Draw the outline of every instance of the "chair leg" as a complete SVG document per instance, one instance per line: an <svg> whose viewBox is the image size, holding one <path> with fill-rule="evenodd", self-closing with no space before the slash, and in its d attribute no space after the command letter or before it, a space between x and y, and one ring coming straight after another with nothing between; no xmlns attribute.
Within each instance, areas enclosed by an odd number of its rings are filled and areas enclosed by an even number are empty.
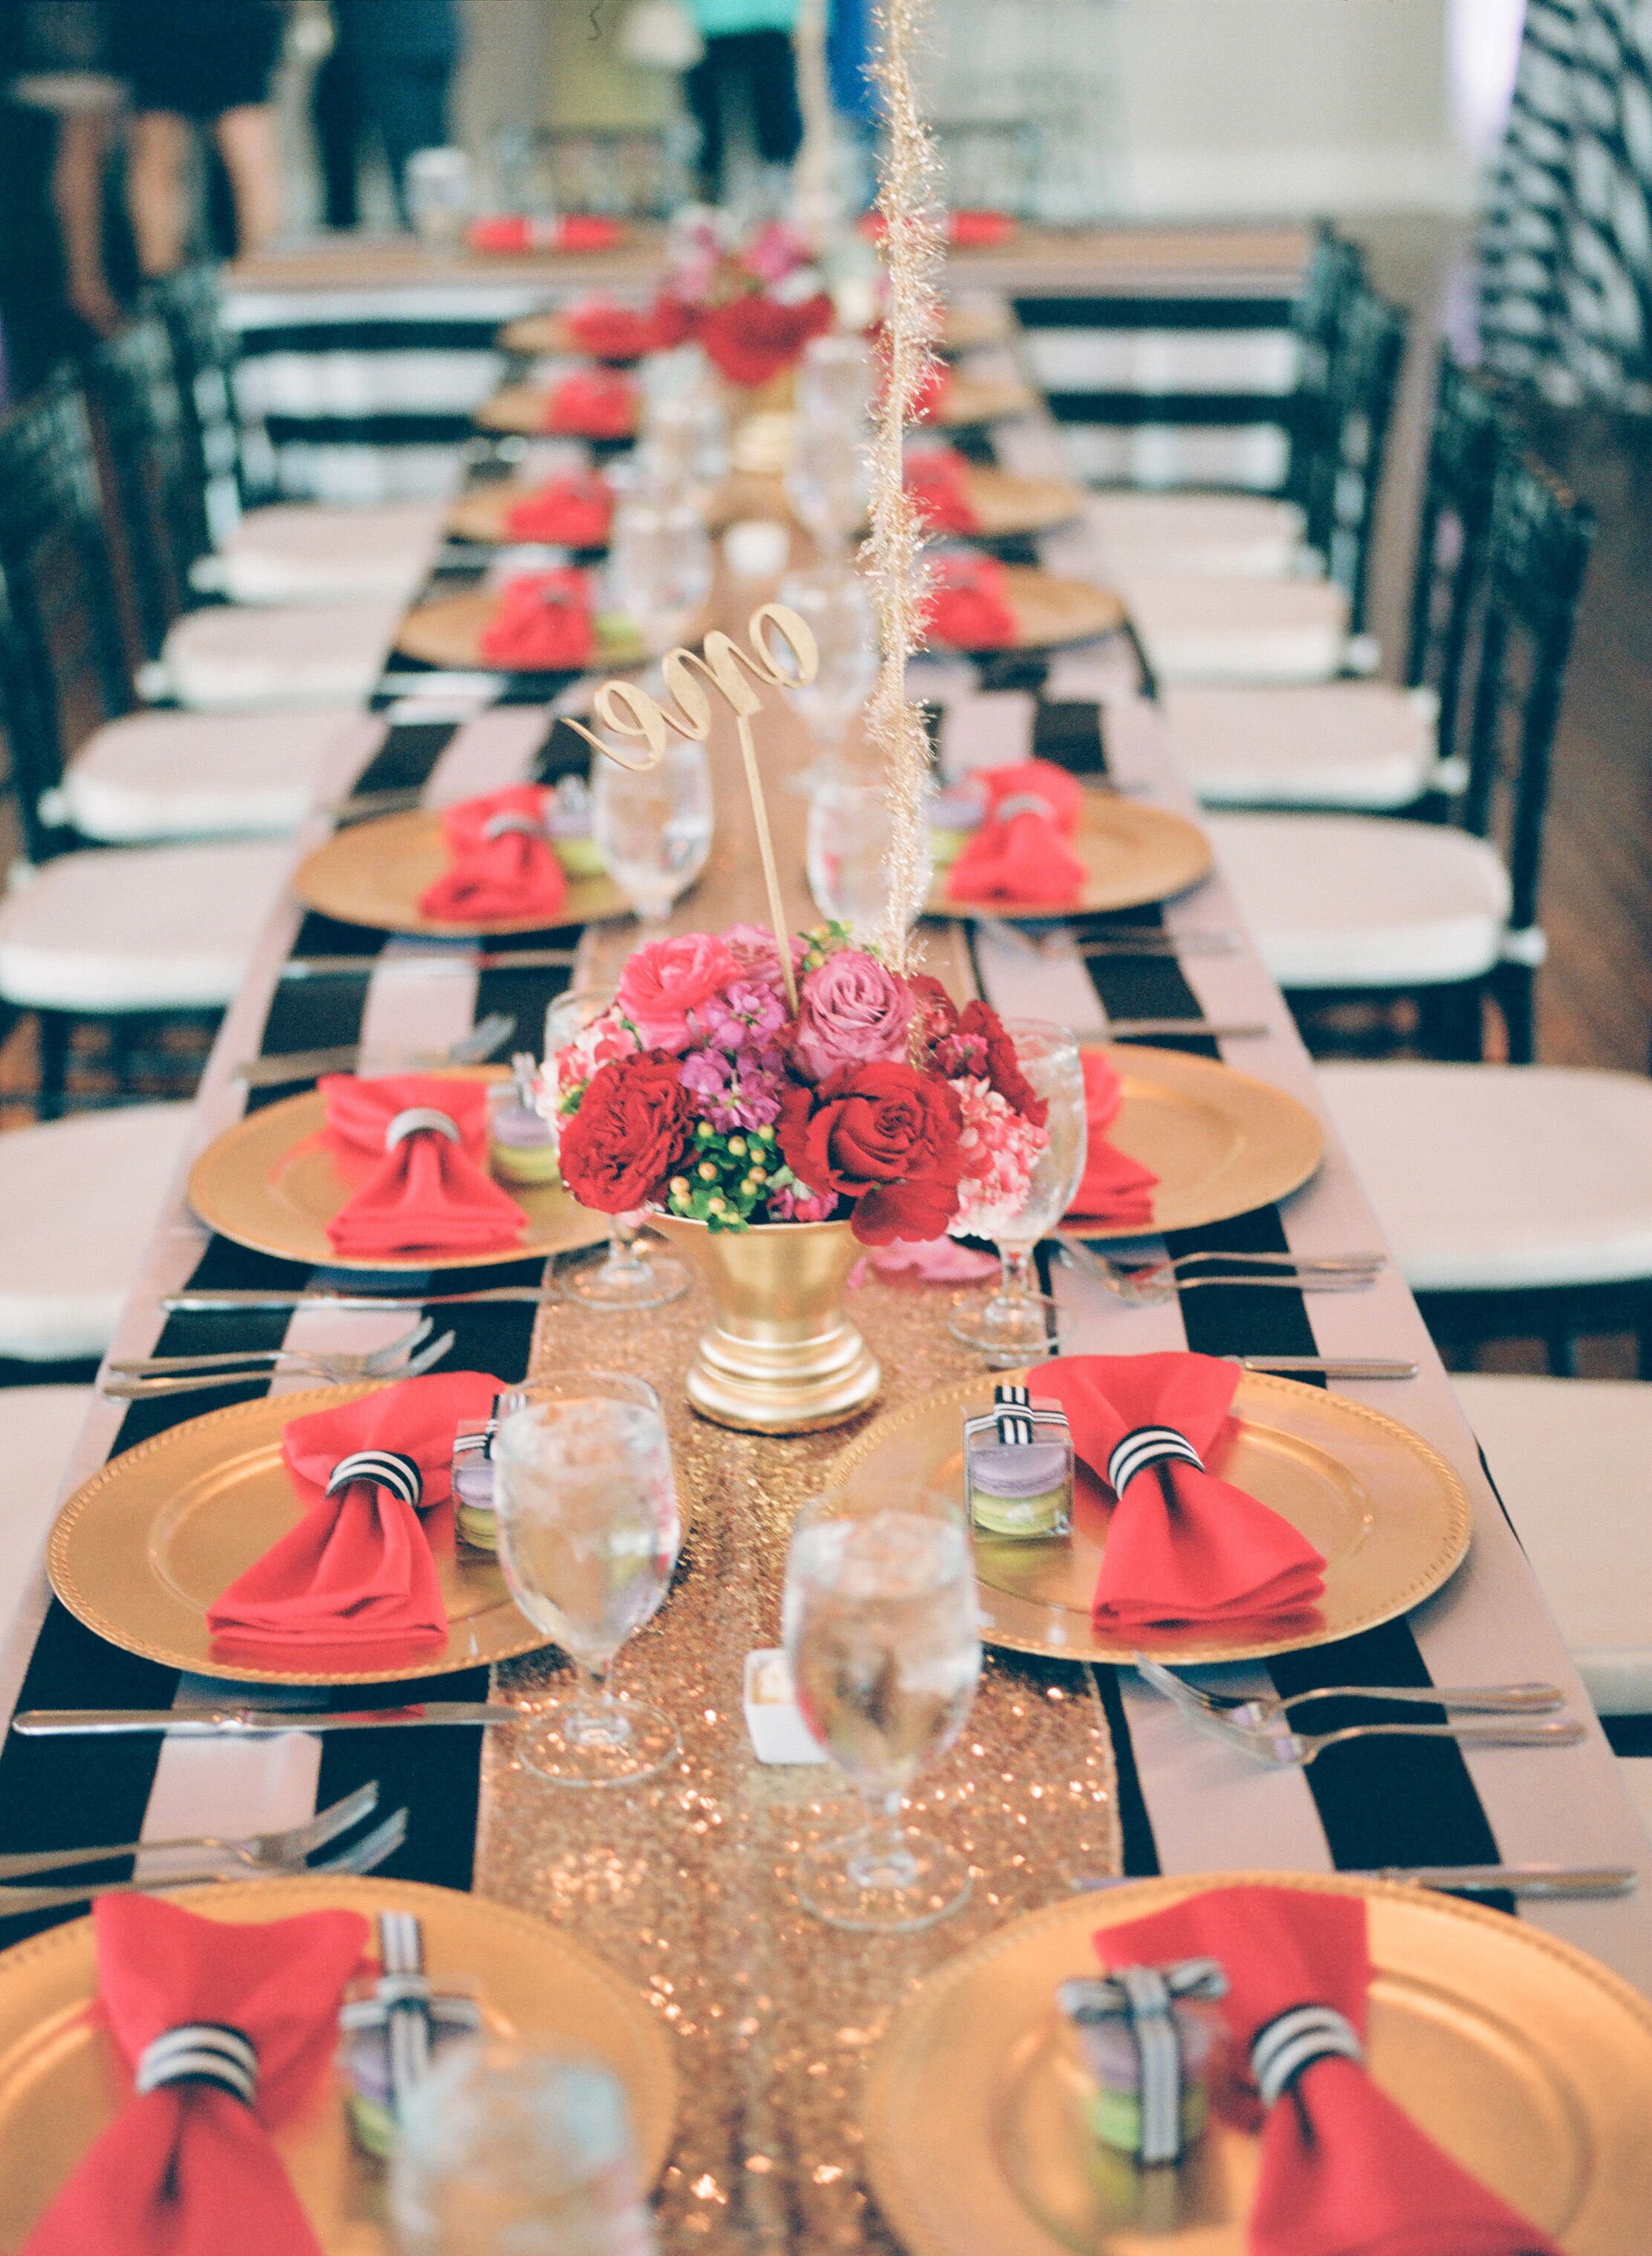
<svg viewBox="0 0 1652 2256"><path fill-rule="evenodd" d="M1575 1378L1580 1375L1578 1350L1578 1336L1567 1329L1548 1335L1545 1343L1550 1367L1555 1376ZM1645 1350L1642 1347L1642 1360L1644 1364Z"/></svg>
<svg viewBox="0 0 1652 2256"><path fill-rule="evenodd" d="M1531 1064L1535 1056L1535 973L1529 965L1516 964L1502 966L1496 981L1497 1001L1507 1029L1508 1059L1511 1064Z"/></svg>
<svg viewBox="0 0 1652 2256"><path fill-rule="evenodd" d="M59 1118L64 1110L74 1022L67 1013L48 1011L37 1013L37 1037L39 1063L39 1085L36 1116L43 1121Z"/></svg>

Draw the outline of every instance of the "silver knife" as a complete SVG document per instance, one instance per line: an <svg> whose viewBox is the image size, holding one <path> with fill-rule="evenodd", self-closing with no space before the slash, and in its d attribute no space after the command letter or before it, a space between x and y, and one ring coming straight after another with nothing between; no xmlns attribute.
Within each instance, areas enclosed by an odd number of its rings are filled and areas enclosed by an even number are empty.
<svg viewBox="0 0 1652 2256"><path fill-rule="evenodd" d="M1256 1039L1268 1037L1272 1030L1265 1024L1214 1022L1203 1019L1135 1019L1109 1020L1102 1038L1116 1040L1147 1038L1198 1037L1205 1039Z"/></svg>
<svg viewBox="0 0 1652 2256"><path fill-rule="evenodd" d="M1425 1865L1364 1869L1338 1872L1340 1879L1386 1880L1441 1891L1473 1894L1508 1893L1517 1897L1583 1900L1618 1897L1635 1892L1638 1886L1637 1872L1627 1866L1572 1867L1543 1864L1473 1865ZM1100 1892L1130 1884L1128 1877L1086 1879L1076 1884L1082 1892Z"/></svg>
<svg viewBox="0 0 1652 2256"><path fill-rule="evenodd" d="M554 948L472 955L460 952L463 942L451 948L423 954L402 954L387 958L377 955L312 956L290 958L281 968L280 977L285 982L333 976L370 976L382 966L399 972L410 968L432 968L439 971L519 970L573 968L576 958L573 948Z"/></svg>
<svg viewBox="0 0 1652 2256"><path fill-rule="evenodd" d="M356 1294L323 1290L299 1291L193 1288L162 1296L159 1304L165 1312L290 1308L320 1307L354 1311L424 1308L427 1306L488 1303L540 1304L560 1299L560 1293L552 1286L516 1285L442 1294Z"/></svg>
<svg viewBox="0 0 1652 2256"><path fill-rule="evenodd" d="M1219 1358L1235 1363L1247 1371L1283 1375L1311 1373L1347 1380L1413 1380L1420 1374L1417 1362L1401 1358L1328 1358L1306 1356L1235 1356Z"/></svg>
<svg viewBox="0 0 1652 2256"><path fill-rule="evenodd" d="M171 1737L261 1736L300 1731L313 1731L455 1724L492 1726L522 1721L523 1711L513 1705L485 1703L431 1703L415 1706L336 1712L248 1707L184 1707L154 1710L50 1710L21 1711L13 1717L12 1729L21 1735L162 1733Z"/></svg>

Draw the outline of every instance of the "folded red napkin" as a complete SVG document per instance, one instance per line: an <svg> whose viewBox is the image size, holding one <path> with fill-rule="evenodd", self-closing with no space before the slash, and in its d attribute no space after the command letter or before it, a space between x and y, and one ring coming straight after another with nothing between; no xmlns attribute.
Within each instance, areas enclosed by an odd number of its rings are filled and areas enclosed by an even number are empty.
<svg viewBox="0 0 1652 2256"><path fill-rule="evenodd" d="M467 231L467 243L473 250L496 254L513 254L550 250L572 252L601 250L614 248L625 239L626 229L622 222L599 215L568 215L552 222L519 215L483 215L472 222Z"/></svg>
<svg viewBox="0 0 1652 2256"><path fill-rule="evenodd" d="M964 456L952 449L933 449L908 456L903 469L903 483L930 531L943 534L969 535L980 531L980 518L965 485L970 467Z"/></svg>
<svg viewBox="0 0 1652 2256"><path fill-rule="evenodd" d="M1110 1060L1100 1051L1085 1051L1080 1058L1085 1084L1087 1132L1086 1160L1084 1174L1068 1211L1068 1220L1102 1222L1111 1226L1151 1228L1153 1215L1152 1193L1160 1179L1107 1140L1106 1132L1117 1115L1121 1101L1121 1084Z"/></svg>
<svg viewBox="0 0 1652 2256"><path fill-rule="evenodd" d="M1325 1560L1286 1519L1206 1466L1225 1453L1227 1414L1241 1375L1237 1365L1196 1354L1169 1352L1133 1357L1084 1356L1055 1359L1037 1369L1038 1392L1054 1398L1067 1413L1076 1454L1117 1497L1092 1608L1098 1627L1128 1631L1170 1623L1242 1626L1300 1612L1322 1597Z"/></svg>
<svg viewBox="0 0 1652 2256"><path fill-rule="evenodd" d="M409 1074L363 1079L346 1075L324 1075L317 1085L327 1106L323 1139L356 1188L327 1225L327 1236L339 1252L361 1257L411 1252L505 1251L519 1240L526 1220L522 1209L487 1174L488 1114L486 1082L444 1075Z"/></svg>
<svg viewBox="0 0 1652 2256"><path fill-rule="evenodd" d="M562 322L579 349L600 360L618 363L635 362L659 347L658 328L651 314L621 306L610 299L597 295L566 309Z"/></svg>
<svg viewBox="0 0 1652 2256"><path fill-rule="evenodd" d="M514 503L507 512L503 528L511 539L550 543L577 549L599 548L608 544L615 502L613 490L598 473L582 472L555 478Z"/></svg>
<svg viewBox="0 0 1652 2256"><path fill-rule="evenodd" d="M155 1897L108 1895L93 1905L101 2019L136 2089L64 2184L25 2245L25 2256L321 2256L315 2238L269 2134L303 2104L335 2052L341 1995L366 1950L368 1922L354 1911L322 1910L259 1925L208 1920Z"/></svg>
<svg viewBox="0 0 1652 2256"><path fill-rule="evenodd" d="M1102 1929L1093 1937L1099 1955L1111 1969L1207 1956L1223 1965L1229 1988L1219 2008L1239 2055L1248 2062L1262 2107L1259 2181L1248 2231L1250 2256L1560 2256L1557 2245L1451 2160L1360 2064L1371 1974L1365 1904L1360 1899L1282 1888L1242 1886L1213 1890L1137 1921ZM1289 2076L1293 2053L1308 2062Z"/></svg>
<svg viewBox="0 0 1652 2256"><path fill-rule="evenodd" d="M938 557L931 561L924 601L924 628L928 639L966 651L987 651L1013 647L1019 637L1019 623L1008 598L1005 568L997 559L980 554Z"/></svg>
<svg viewBox="0 0 1652 2256"><path fill-rule="evenodd" d="M580 369L559 380L546 398L541 427L548 434L597 439L625 439L635 434L637 412L637 393L632 378L611 368Z"/></svg>
<svg viewBox="0 0 1652 2256"><path fill-rule="evenodd" d="M450 859L447 868L420 896L419 906L425 916L445 922L465 923L531 917L545 925L556 922L566 899L567 878L545 827L549 793L540 786L518 784L448 807L441 817Z"/></svg>
<svg viewBox="0 0 1652 2256"><path fill-rule="evenodd" d="M728 381L748 388L760 385L797 363L809 341L832 328L833 305L828 294L820 293L798 303L790 305L757 293L749 293L707 310L699 319L695 333L708 356Z"/></svg>
<svg viewBox="0 0 1652 2256"><path fill-rule="evenodd" d="M1000 210L988 208L958 209L952 213L947 225L950 243L956 247L986 247L998 245L1009 240L1015 231L1015 222L1009 215Z"/></svg>
<svg viewBox="0 0 1652 2256"><path fill-rule="evenodd" d="M486 1425L502 1382L483 1373L431 1373L390 1385L348 1405L293 1420L283 1430L282 1456L305 1516L211 1604L207 1620L214 1635L248 1645L440 1645L446 1640L447 1621L435 1562L419 1514L448 1500L454 1437Z"/></svg>
<svg viewBox="0 0 1652 2256"><path fill-rule="evenodd" d="M1068 842L1076 831L1084 793L1077 778L1051 763L1031 759L995 770L975 771L969 780L986 798L986 818L958 856L947 874L946 891L950 899L1058 906L1079 900L1089 877L1086 865Z"/></svg>
<svg viewBox="0 0 1652 2256"><path fill-rule="evenodd" d="M478 638L479 654L487 664L524 671L580 671L590 664L596 647L589 583L577 568L564 567L511 577L499 590L496 611Z"/></svg>

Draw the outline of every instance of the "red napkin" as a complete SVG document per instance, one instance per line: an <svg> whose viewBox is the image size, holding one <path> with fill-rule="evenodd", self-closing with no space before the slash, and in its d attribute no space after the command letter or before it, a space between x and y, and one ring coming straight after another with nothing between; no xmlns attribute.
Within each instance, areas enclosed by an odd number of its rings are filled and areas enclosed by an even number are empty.
<svg viewBox="0 0 1652 2256"><path fill-rule="evenodd" d="M618 305L611 300L600 296L588 299L566 310L563 323L578 349L601 360L619 363L636 361L659 347L658 329L651 314Z"/></svg>
<svg viewBox="0 0 1652 2256"><path fill-rule="evenodd" d="M419 897L421 913L436 920L461 923L531 917L546 925L556 922L566 899L567 878L544 826L548 796L543 786L519 784L455 804L444 810L443 827L451 859L446 871Z"/></svg>
<svg viewBox="0 0 1652 2256"><path fill-rule="evenodd" d="M1323 1596L1324 1558L1280 1515L1212 1471L1189 1462L1167 1459L1135 1471L1121 1464L1123 1491L1112 1518L1092 1609L1098 1627L1127 1631L1169 1624L1243 1626L1301 1612ZM1236 1365L1196 1354L1169 1352L1134 1357L1084 1356L1055 1359L1037 1370L1038 1392L1058 1401L1069 1417L1075 1452L1098 1478L1111 1484L1108 1465L1120 1442L1146 1428L1170 1428L1209 1465L1225 1453L1227 1412L1241 1374Z"/></svg>
<svg viewBox="0 0 1652 2256"><path fill-rule="evenodd" d="M369 1930L357 1913L327 1909L258 1925L207 1920L163 1900L134 1895L101 1897L93 1906L102 2019L129 2075L155 2037L186 2023L216 2024L242 2034L257 2051L257 2086L252 2104L207 2083L177 2083L130 2096L60 2190L25 2245L25 2256L321 2256L319 2245L268 2133L295 2112L327 2067L338 2043L337 2017L344 1989L363 1956Z"/></svg>
<svg viewBox="0 0 1652 2256"><path fill-rule="evenodd" d="M596 215L570 215L552 222L518 215L493 215L476 218L467 230L467 243L473 250L496 254L516 254L550 250L571 252L602 250L615 247L625 239L625 227L617 220Z"/></svg>
<svg viewBox="0 0 1652 2256"><path fill-rule="evenodd" d="M1106 1132L1117 1115L1121 1100L1121 1085L1110 1060L1100 1051L1085 1051L1081 1056L1086 1096L1087 1141L1085 1173L1068 1211L1068 1219L1099 1221L1112 1226L1152 1227L1152 1193L1159 1180L1152 1171L1130 1158L1106 1139Z"/></svg>
<svg viewBox="0 0 1652 2256"><path fill-rule="evenodd" d="M500 589L496 611L479 638L479 654L488 664L524 671L580 671L590 664L596 647L589 587L582 573L573 568L564 567L512 577Z"/></svg>
<svg viewBox="0 0 1652 2256"><path fill-rule="evenodd" d="M305 1517L222 1592L207 1611L214 1634L249 1645L444 1644L448 1625L436 1566L419 1513L449 1500L453 1444L458 1431L480 1428L490 1414L502 1382L482 1373L432 1373L401 1382L342 1407L293 1420L283 1429L283 1458ZM416 1505L392 1486L362 1477L327 1495L327 1486L341 1460L362 1451L389 1452L414 1461L421 1491Z"/></svg>
<svg viewBox="0 0 1652 2256"><path fill-rule="evenodd" d="M951 215L948 225L949 240L955 247L987 247L998 245L1009 240L1015 231L1015 221L1007 214L995 208L958 209Z"/></svg>
<svg viewBox="0 0 1652 2256"><path fill-rule="evenodd" d="M1556 2244L1461 2168L1351 2059L1333 2055L1312 2061L1267 2111L1262 2130L1259 2182L1248 2231L1250 2256L1561 2256ZM1093 1938L1099 1955L1110 1968L1210 1956L1222 1964L1230 1985L1220 2009L1240 2056L1246 2060L1255 2034L1281 2013L1305 2004L1326 2005L1340 2013L1363 2040L1371 1974L1365 1904L1357 1898L1257 1886L1213 1890L1143 1919L1100 1930Z"/></svg>
<svg viewBox="0 0 1652 2256"><path fill-rule="evenodd" d="M970 466L961 455L952 449L936 449L909 456L903 468L903 483L931 532L967 536L980 531L980 518L964 484Z"/></svg>
<svg viewBox="0 0 1652 2256"><path fill-rule="evenodd" d="M324 1075L318 1083L327 1117L321 1139L358 1187L327 1225L327 1236L339 1252L363 1258L427 1250L433 1253L499 1251L503 1255L520 1240L525 1220L522 1209L488 1176L487 1084L446 1075L407 1074L363 1079L346 1075ZM435 1126L409 1134L387 1151L387 1132L400 1114L421 1107L444 1114L460 1132L455 1142Z"/></svg>
<svg viewBox="0 0 1652 2256"><path fill-rule="evenodd" d="M547 434L598 439L625 439L635 434L637 409L636 385L629 377L609 368L582 369L562 378L548 395L541 427Z"/></svg>
<svg viewBox="0 0 1652 2256"><path fill-rule="evenodd" d="M950 899L1057 906L1075 902L1081 895L1089 873L1067 841L1074 835L1082 802L1082 786L1070 772L1045 761L1030 760L998 769L974 772L970 781L987 796L986 820L970 838L948 871L946 889Z"/></svg>
<svg viewBox="0 0 1652 2256"><path fill-rule="evenodd" d="M975 555L939 557L932 561L924 602L924 627L928 638L965 651L985 651L1013 647L1019 635L1018 622L1008 599L1004 566L995 558Z"/></svg>
<svg viewBox="0 0 1652 2256"><path fill-rule="evenodd" d="M829 294L819 293L798 304L786 304L757 293L749 293L705 312L696 327L699 341L717 368L729 381L747 388L760 385L797 363L808 342L831 328L834 310Z"/></svg>
<svg viewBox="0 0 1652 2256"><path fill-rule="evenodd" d="M551 543L577 549L602 547L608 543L615 503L613 490L599 474L586 471L556 478L514 503L507 512L503 529L512 539Z"/></svg>

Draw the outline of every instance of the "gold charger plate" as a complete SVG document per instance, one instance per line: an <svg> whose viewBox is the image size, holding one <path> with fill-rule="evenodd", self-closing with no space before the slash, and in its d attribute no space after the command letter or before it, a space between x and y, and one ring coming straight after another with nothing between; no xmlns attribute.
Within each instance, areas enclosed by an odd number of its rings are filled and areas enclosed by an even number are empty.
<svg viewBox="0 0 1652 2256"><path fill-rule="evenodd" d="M930 419L934 425L946 428L969 427L1016 418L1031 412L1036 405L1033 394L1020 379L982 377L955 368L938 406Z"/></svg>
<svg viewBox="0 0 1652 2256"><path fill-rule="evenodd" d="M540 479L523 482L505 480L491 481L459 496L450 507L446 521L446 531L454 537L492 545L506 545L522 538L510 532L506 522L510 511L517 503L532 497L548 481ZM606 541L593 546L607 546Z"/></svg>
<svg viewBox="0 0 1652 2256"><path fill-rule="evenodd" d="M1439 1589L1469 1549L1472 1512L1459 1477L1425 1442L1388 1417L1347 1399L1270 1374L1242 1372L1233 1401L1231 1438L1211 1468L1270 1507L1308 1538L1325 1559L1325 1595L1317 1607L1245 1634L1201 1626L1107 1633L1094 1626L1090 1608L1113 1507L1102 1485L1080 1466L1071 1540L1034 1543L974 1537L983 1639L996 1646L1076 1660L1128 1664L1134 1651L1174 1665L1250 1659L1311 1646L1353 1634L1402 1614ZM963 1499L962 1421L992 1409L994 1376L985 1373L876 1419L832 1461L827 1484L842 1484L858 1477L899 1484L927 1484ZM1013 1375L1037 1392L1037 1369Z"/></svg>
<svg viewBox="0 0 1652 2256"><path fill-rule="evenodd" d="M1004 567L1004 597L1016 622L1016 638L1009 648L1023 651L1045 650L1088 640L1116 630L1125 622L1125 608L1116 593L1089 582L1053 575L1035 566L1011 565ZM936 638L936 647L954 648Z"/></svg>
<svg viewBox="0 0 1652 2256"><path fill-rule="evenodd" d="M553 433L547 428L546 419L550 394L537 384L524 383L508 385L475 410L474 419L482 430L532 437L587 437L591 434ZM635 436L635 422L631 431L615 435L624 440Z"/></svg>
<svg viewBox="0 0 1652 2256"><path fill-rule="evenodd" d="M1187 891L1208 876L1213 859L1209 839L1194 823L1181 815L1104 791L1086 790L1072 845L1089 873L1078 899L1059 905L1016 905L949 895L946 871L937 871L925 908L930 916L956 918L987 916L1006 920L1037 920L1112 911L1166 900Z"/></svg>
<svg viewBox="0 0 1652 2256"><path fill-rule="evenodd" d="M474 1978L487 2024L491 2033L601 2061L626 2088L642 2180L651 2186L668 2157L678 2101L671 2040L640 1994L607 1964L529 1914L453 1890L388 1879L321 1877L226 1884L178 1892L176 1899L198 1914L231 1924L268 1921L321 1909L410 1911L420 1919L430 1973L439 1981ZM84 1918L20 1943L0 1956L0 2142L8 2163L0 2178L0 2246L18 2249L83 2154L123 2104L123 2073L91 2009L96 1987L93 1922ZM273 2133L275 2145L326 2256L391 2256L383 2214L384 2175L350 2140L341 2087L329 2069L299 2113Z"/></svg>
<svg viewBox="0 0 1652 2256"><path fill-rule="evenodd" d="M1060 1981L1099 1971L1091 1935L1215 1886L1257 1884L1365 1899L1373 1966L1368 2055L1371 2075L1457 2162L1575 2256L1643 2256L1652 2210L1652 2010L1629 1986L1583 1953L1499 1912L1398 1884L1297 1873L1234 1872L1148 1880L1089 1894L1016 1919L939 1968L901 2007L872 2064L861 2109L868 2177L881 2210L910 2256L1245 2256L1259 2147L1255 2134L1219 2119L1178 2168L1140 2171L1090 2140L1082 2118L1090 2087L1054 1999Z"/></svg>
<svg viewBox="0 0 1652 2256"><path fill-rule="evenodd" d="M194 1161L186 1188L190 1205L207 1226L235 1242L283 1258L327 1268L417 1273L488 1266L515 1260L542 1259L599 1243L608 1234L606 1218L580 1206L559 1185L501 1184L528 1217L522 1240L515 1247L465 1252L421 1251L367 1258L342 1255L334 1248L325 1228L354 1190L319 1139L325 1122L325 1102L313 1089L250 1113L216 1137ZM453 1068L449 1078L500 1078L501 1068Z"/></svg>
<svg viewBox="0 0 1652 2256"><path fill-rule="evenodd" d="M258 1399L187 1421L113 1458L67 1500L52 1532L47 1562L53 1586L69 1610L107 1641L173 1668L240 1681L330 1685L395 1682L478 1667L542 1648L548 1640L517 1611L494 1557L456 1543L449 1505L424 1515L451 1627L446 1647L379 1648L374 1667L362 1667L361 1648L294 1646L289 1655L265 1646L238 1646L214 1638L207 1620L207 1606L303 1515L281 1458L282 1430L292 1419L341 1406L376 1390L369 1382Z"/></svg>
<svg viewBox="0 0 1652 2256"><path fill-rule="evenodd" d="M1152 1195L1153 1220L1147 1231L1139 1223L1112 1226L1085 1220L1068 1225L1087 1240L1121 1239L1204 1226L1276 1202L1303 1186L1316 1172L1323 1155L1324 1131L1317 1116L1286 1091L1216 1060L1138 1044L1083 1041L1080 1047L1106 1053L1120 1076L1121 1102L1107 1140L1160 1177Z"/></svg>
<svg viewBox="0 0 1652 2256"><path fill-rule="evenodd" d="M482 655L481 638L498 612L499 591L476 589L422 603L407 613L397 629L394 646L398 653L443 669L510 671L499 662ZM599 672L642 666L648 656L641 638L633 634L629 640L605 637L597 642L590 668Z"/></svg>
<svg viewBox="0 0 1652 2256"><path fill-rule="evenodd" d="M397 933L457 938L510 934L545 928L543 916L459 924L432 920L421 913L418 903L427 888L443 873L448 857L439 812L416 809L354 824L338 831L302 859L292 877L293 888L305 905L346 922ZM630 901L607 874L594 878L569 878L565 906L555 921L570 926L629 915Z"/></svg>
<svg viewBox="0 0 1652 2256"><path fill-rule="evenodd" d="M515 320L500 330L496 342L500 351L525 356L550 355L601 360L605 365L631 366L645 355L595 356L575 335L563 314L552 310Z"/></svg>

